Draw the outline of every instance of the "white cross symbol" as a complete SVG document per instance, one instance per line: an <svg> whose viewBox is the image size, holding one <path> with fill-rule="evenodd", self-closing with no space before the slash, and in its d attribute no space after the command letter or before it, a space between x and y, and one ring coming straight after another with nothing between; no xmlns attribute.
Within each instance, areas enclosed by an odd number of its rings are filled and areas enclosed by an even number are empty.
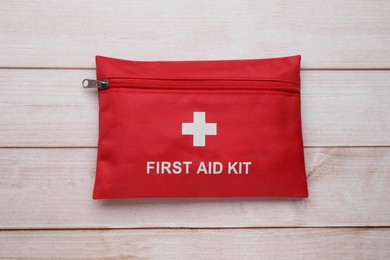
<svg viewBox="0 0 390 260"><path fill-rule="evenodd" d="M193 135L193 146L205 147L206 138L206 135L217 135L217 124L215 123L206 123L206 122L205 118L206 114L205 112L194 112L193 114L194 122L192 123L182 123L182 135Z"/></svg>

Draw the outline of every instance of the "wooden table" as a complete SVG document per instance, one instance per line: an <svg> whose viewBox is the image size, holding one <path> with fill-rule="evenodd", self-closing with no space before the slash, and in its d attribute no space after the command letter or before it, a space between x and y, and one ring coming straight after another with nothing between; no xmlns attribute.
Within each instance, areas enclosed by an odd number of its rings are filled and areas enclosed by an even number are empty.
<svg viewBox="0 0 390 260"><path fill-rule="evenodd" d="M277 1L216 1L204 0L182 1L89 1L83 0L39 1L1 1L0 10L0 255L3 259L25 258L48 258L223 259L390 259L390 1L383 0ZM96 91L82 89L82 78L94 78L94 58L96 54L134 60L172 60L261 58L302 54L302 110L305 152L310 198L305 200L241 198L175 199L147 199L92 201L91 196L95 174L98 105Z"/></svg>

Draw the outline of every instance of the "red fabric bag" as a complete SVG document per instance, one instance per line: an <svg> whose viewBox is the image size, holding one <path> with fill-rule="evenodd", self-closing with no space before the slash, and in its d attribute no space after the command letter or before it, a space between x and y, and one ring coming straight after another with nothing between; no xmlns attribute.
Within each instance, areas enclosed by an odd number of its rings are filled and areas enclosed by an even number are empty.
<svg viewBox="0 0 390 260"><path fill-rule="evenodd" d="M300 112L300 56L266 59L246 60L137 62L96 56L97 80L83 80L83 87L97 87L99 99L99 135L96 176L93 194L94 199L149 197L308 197L304 160Z"/></svg>

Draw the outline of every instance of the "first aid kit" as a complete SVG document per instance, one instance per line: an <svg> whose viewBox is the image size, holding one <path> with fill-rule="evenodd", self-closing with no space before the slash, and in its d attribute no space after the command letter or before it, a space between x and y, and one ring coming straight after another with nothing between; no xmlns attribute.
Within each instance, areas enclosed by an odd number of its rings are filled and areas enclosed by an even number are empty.
<svg viewBox="0 0 390 260"><path fill-rule="evenodd" d="M96 56L97 79L84 79L83 88L97 88L99 104L99 129L96 174L93 199L153 197L308 197L301 124L300 79L300 64L301 56L245 60L185 61L134 61Z"/></svg>

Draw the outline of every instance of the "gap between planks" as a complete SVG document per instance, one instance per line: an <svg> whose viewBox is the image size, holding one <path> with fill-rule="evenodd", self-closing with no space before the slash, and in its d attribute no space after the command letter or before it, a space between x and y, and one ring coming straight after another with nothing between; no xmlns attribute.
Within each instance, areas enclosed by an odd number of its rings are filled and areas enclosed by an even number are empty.
<svg viewBox="0 0 390 260"><path fill-rule="evenodd" d="M347 68L337 68L325 67L323 68L301 68L301 71L389 71L390 67L388 68L380 67L368 68L370 67L352 68L353 67ZM4 67L0 67L0 70L96 70L96 68L94 67L8 67L2 66ZM171 61L180 61L178 60L168 60ZM187 60L190 61L196 61L194 60ZM142 61L146 61L148 60L144 60Z"/></svg>
<svg viewBox="0 0 390 260"><path fill-rule="evenodd" d="M99 147L97 146L0 146L0 149L96 149ZM390 148L390 145L359 145L341 146L323 145L317 146L313 145L313 146L308 145L307 147L305 144L304 148L348 148L352 149L361 148Z"/></svg>
<svg viewBox="0 0 390 260"><path fill-rule="evenodd" d="M31 231L35 232L58 231L106 231L113 230L111 231L120 230L182 230L253 230L260 229L258 230L269 229L281 229L285 230L290 229L363 229L390 229L390 226L328 226L278 226L240 227L129 227L125 228L121 227L114 227L108 228L96 227L74 228L64 228L60 227L56 228L11 228L9 229L5 228L1 228L0 232L16 232Z"/></svg>

